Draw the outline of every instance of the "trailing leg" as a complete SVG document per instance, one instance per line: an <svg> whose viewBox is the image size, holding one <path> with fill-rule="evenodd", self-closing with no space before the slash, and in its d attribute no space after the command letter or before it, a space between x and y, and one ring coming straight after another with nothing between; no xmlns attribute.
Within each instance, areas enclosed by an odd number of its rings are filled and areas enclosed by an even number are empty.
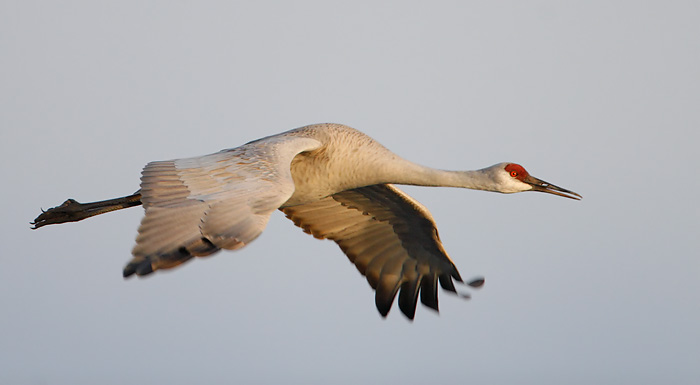
<svg viewBox="0 0 700 385"><path fill-rule="evenodd" d="M132 195L98 202L80 203L72 199L69 199L59 206L54 207L42 212L32 223L33 229L37 229L46 225L79 221L97 215L113 211L140 205L142 204L140 191Z"/></svg>

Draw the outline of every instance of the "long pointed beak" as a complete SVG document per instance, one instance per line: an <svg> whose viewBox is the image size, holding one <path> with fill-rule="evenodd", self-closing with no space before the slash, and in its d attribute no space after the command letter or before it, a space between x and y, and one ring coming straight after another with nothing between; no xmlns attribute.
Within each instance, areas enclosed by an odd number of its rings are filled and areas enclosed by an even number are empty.
<svg viewBox="0 0 700 385"><path fill-rule="evenodd" d="M537 178L528 175L523 181L528 184L532 186L532 191L538 191L552 194L572 199L578 200L582 199L582 196L574 192L557 186Z"/></svg>

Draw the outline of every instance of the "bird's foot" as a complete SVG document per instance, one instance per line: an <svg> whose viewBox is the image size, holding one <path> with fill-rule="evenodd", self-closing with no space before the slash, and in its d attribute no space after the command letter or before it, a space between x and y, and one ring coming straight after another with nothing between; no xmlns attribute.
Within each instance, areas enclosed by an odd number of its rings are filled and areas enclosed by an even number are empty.
<svg viewBox="0 0 700 385"><path fill-rule="evenodd" d="M89 211L89 204L82 204L73 199L68 199L60 205L49 209L45 211L42 208L42 212L31 224L33 229L37 229L46 225L78 221L93 215Z"/></svg>

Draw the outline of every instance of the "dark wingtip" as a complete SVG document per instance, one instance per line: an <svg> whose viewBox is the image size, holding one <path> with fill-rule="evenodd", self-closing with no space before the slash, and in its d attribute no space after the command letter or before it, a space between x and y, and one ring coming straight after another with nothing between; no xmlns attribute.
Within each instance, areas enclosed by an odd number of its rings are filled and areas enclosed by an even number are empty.
<svg viewBox="0 0 700 385"><path fill-rule="evenodd" d="M131 264L128 264L123 270L123 277L126 278L130 277L131 276L136 273L136 269L135 265Z"/></svg>
<svg viewBox="0 0 700 385"><path fill-rule="evenodd" d="M455 287L453 282L451 276L447 274L443 274L438 277L440 286L445 290L449 292L456 293L456 287Z"/></svg>
<svg viewBox="0 0 700 385"><path fill-rule="evenodd" d="M123 277L126 278L136 274L137 276L141 276L146 275L152 273L154 269L149 259L142 259L144 260L134 261L130 262L123 270Z"/></svg>
<svg viewBox="0 0 700 385"><path fill-rule="evenodd" d="M417 278L416 280L410 281L405 282L402 286L399 293L398 304L401 311L409 320L413 321L415 314L417 305L418 297L418 292L419 288L418 284L421 278Z"/></svg>
<svg viewBox="0 0 700 385"><path fill-rule="evenodd" d="M468 283L467 285L474 288L480 288L484 285L485 281L486 280L482 277L480 277L478 278L473 280Z"/></svg>
<svg viewBox="0 0 700 385"><path fill-rule="evenodd" d="M415 313L418 298L416 294L412 307L410 304L407 307L406 305L399 302L399 307L402 313L410 322L414 321Z"/></svg>
<svg viewBox="0 0 700 385"><path fill-rule="evenodd" d="M136 273L139 277L140 276L146 275L151 273L154 271L153 267L150 262L144 261L144 262L138 265L136 269Z"/></svg>
<svg viewBox="0 0 700 385"><path fill-rule="evenodd" d="M436 275L427 275L423 277L420 286L420 297L421 303L439 313L438 298L438 279Z"/></svg>
<svg viewBox="0 0 700 385"><path fill-rule="evenodd" d="M396 283L389 281L384 280L379 282L376 289L375 298L375 304L380 314L384 317L386 317L390 311L399 289L398 283Z"/></svg>

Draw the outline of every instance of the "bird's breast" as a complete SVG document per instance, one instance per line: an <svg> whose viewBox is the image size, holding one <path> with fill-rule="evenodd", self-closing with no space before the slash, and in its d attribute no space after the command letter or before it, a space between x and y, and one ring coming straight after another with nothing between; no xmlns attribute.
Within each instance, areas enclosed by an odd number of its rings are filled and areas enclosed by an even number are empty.
<svg viewBox="0 0 700 385"><path fill-rule="evenodd" d="M385 183L384 178L381 174L381 163L361 150L353 151L333 151L327 148L321 149L299 154L293 160L291 164L291 174L294 181L295 189L294 193L283 206L291 206L313 202L338 192L378 183Z"/></svg>

